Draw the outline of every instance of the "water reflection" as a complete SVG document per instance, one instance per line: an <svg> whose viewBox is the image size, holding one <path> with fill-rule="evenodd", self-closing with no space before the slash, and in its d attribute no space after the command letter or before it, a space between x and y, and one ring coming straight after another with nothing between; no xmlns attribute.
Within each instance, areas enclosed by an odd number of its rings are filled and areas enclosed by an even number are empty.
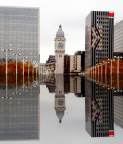
<svg viewBox="0 0 123 144"><path fill-rule="evenodd" d="M73 93L78 97L83 97L85 96L85 125L86 132L92 137L105 137L114 136L114 122L118 125L122 127L122 101L123 101L121 96L123 95L122 86L122 76L120 75L99 76L98 79L87 78L83 77L75 76L60 76L56 75L58 76L51 76L43 78L43 82L46 83L46 87L47 87L50 93L55 93L55 106L56 114L59 119L60 124L61 123L65 113L66 107L67 107L65 101L65 94L72 93ZM120 105L120 108L118 108L118 105Z"/></svg>
<svg viewBox="0 0 123 144"><path fill-rule="evenodd" d="M86 130L90 135L92 137L98 137L113 136L114 134L114 111L113 104L114 106L113 94L113 90L111 89L106 89L103 87L99 87L101 86L97 84L93 81L90 81L86 79L85 82L85 112Z"/></svg>
<svg viewBox="0 0 123 144"><path fill-rule="evenodd" d="M40 127L39 116L40 118L39 107L40 103L39 98L40 91L38 86L42 85L46 86L47 90L53 97L53 113L55 113L55 118L60 125L64 126L65 122L68 112L68 103L74 103L73 98L69 102L69 99L66 103L66 96L71 97L73 92L74 96L74 100L77 99L80 101L84 98L85 102L85 133L89 134L91 138L92 137L105 137L114 136L114 123L123 129L123 85L122 80L123 76L119 75L110 75L106 77L100 76L96 79L90 77L70 76L57 75L41 76L34 77L34 76L9 76L4 75L0 77L0 140L14 140L39 139L39 133ZM76 121L78 122L79 117L76 117ZM41 94L44 94L42 90ZM46 97L45 101L46 103L47 99Z"/></svg>
<svg viewBox="0 0 123 144"><path fill-rule="evenodd" d="M29 78L25 76L24 78L21 76L15 77L17 76L8 76L6 82L6 74L4 77L4 75L0 77L0 140L18 140L35 139L39 139L39 85L36 84L37 81L33 78L31 77Z"/></svg>
<svg viewBox="0 0 123 144"><path fill-rule="evenodd" d="M55 86L56 84L55 91L55 105L54 109L56 110L56 114L59 120L59 123L63 122L62 121L63 115L64 117L64 112L66 109L65 101L64 86L64 79L63 75L56 75L55 78Z"/></svg>
<svg viewBox="0 0 123 144"><path fill-rule="evenodd" d="M122 128L123 128L123 116L122 118L123 112L123 75L116 74L118 75L100 75L88 77L87 78L85 82L85 101L86 121L86 131L93 137L113 136L114 136L114 123Z"/></svg>
<svg viewBox="0 0 123 144"><path fill-rule="evenodd" d="M66 108L65 98L65 94L72 93L77 97L84 97L85 95L85 87L84 82L85 84L85 79L84 77L76 76L69 76L57 75L53 76L55 75L51 75L47 76L41 76L40 79L40 83L43 85L47 84L46 85L47 89L48 87L49 93L54 93L55 95L55 106L54 108L56 112L56 116L58 117L59 123L62 123L62 120L64 116Z"/></svg>
<svg viewBox="0 0 123 144"><path fill-rule="evenodd" d="M76 95L74 96L80 97L84 97L85 95L85 77L75 76L62 76L63 77L63 81L62 81L58 83L57 83L56 79L60 79L61 78L61 75L53 76L55 75L51 75L47 76L41 76L40 79L40 84L42 85L46 85L47 89L48 87L49 93L55 93L56 87L58 85L60 86L58 87L63 86L64 88L64 93L66 94L70 93L74 93Z"/></svg>

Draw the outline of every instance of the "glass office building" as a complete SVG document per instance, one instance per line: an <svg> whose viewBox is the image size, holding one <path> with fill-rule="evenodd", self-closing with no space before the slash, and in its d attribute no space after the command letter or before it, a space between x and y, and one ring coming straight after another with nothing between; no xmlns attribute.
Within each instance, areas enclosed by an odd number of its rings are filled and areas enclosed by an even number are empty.
<svg viewBox="0 0 123 144"><path fill-rule="evenodd" d="M35 61L39 62L40 57L39 50L39 11L40 13L39 8L30 8L12 7L0 7L0 58L1 60L5 60L6 55L5 52L2 52L2 49L12 49L12 51L9 51L8 54L8 59L11 60L16 58L11 54L18 54L20 53L23 56L27 56L29 60Z"/></svg>

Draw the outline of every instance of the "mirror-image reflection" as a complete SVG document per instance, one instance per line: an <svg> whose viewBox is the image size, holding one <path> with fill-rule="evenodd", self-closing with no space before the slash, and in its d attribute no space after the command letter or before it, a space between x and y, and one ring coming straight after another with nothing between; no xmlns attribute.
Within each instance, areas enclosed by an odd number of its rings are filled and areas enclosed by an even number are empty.
<svg viewBox="0 0 123 144"><path fill-rule="evenodd" d="M45 76L41 75L37 76L25 76L25 77L17 75L13 76L8 75L4 75L0 77L0 140L31 140L35 139L40 140L40 100L43 93L45 92L41 91L40 93L40 86L45 86L48 92L53 95L54 106L53 109L55 116L57 120L61 126L65 123L65 118L67 115L66 111L67 109L66 96L73 93L76 99L80 100L85 99L85 132L92 137L110 137L115 136L114 125L115 124L122 128L123 128L123 103L122 78L117 79L114 75L114 79L110 79L110 84L106 85L107 80L109 84L109 79L104 79L103 83L94 80L87 77L81 76L73 76L53 75ZM112 85L116 83L118 84L115 87ZM73 103L70 100L69 103Z"/></svg>
<svg viewBox="0 0 123 144"><path fill-rule="evenodd" d="M114 109L113 90L111 89L106 89L102 87L101 87L94 82L86 79L85 84L85 105L86 119L85 117L86 123L86 130L90 135L90 136L94 137L98 137L113 136L114 134Z"/></svg>
<svg viewBox="0 0 123 144"><path fill-rule="evenodd" d="M6 82L6 75L4 75L0 77L0 140L20 140L39 139L39 103L39 86L36 81L35 78L32 78L24 77L24 80L22 76L15 77L13 76L8 76Z"/></svg>

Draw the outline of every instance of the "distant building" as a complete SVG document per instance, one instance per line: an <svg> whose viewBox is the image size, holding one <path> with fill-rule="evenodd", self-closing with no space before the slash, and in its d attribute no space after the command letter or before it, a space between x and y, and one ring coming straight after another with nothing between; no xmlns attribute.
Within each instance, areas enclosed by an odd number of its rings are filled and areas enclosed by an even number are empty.
<svg viewBox="0 0 123 144"><path fill-rule="evenodd" d="M86 26L85 33L85 70L86 70L90 67L92 67L96 65L101 60L103 60L107 58L113 58L114 44L114 14L113 12L103 11L91 11L87 17L86 16L86 21L85 28Z"/></svg>
<svg viewBox="0 0 123 144"><path fill-rule="evenodd" d="M115 24L114 29L114 52L123 52L123 39L122 41L123 35L123 20L121 21L120 22Z"/></svg>
<svg viewBox="0 0 123 144"><path fill-rule="evenodd" d="M39 50L40 44L39 42L40 38L40 29L39 31L40 23L39 16L40 12L39 8L33 8L27 7L29 8L23 7L0 7L0 58L1 60L5 58L5 52L2 52L2 49L12 49L12 51L9 51L8 54L8 60L16 59L14 58L16 57L12 55L15 54L21 54L21 56L25 56L29 58L27 59L30 60L35 61L39 63L40 59L40 48Z"/></svg>
<svg viewBox="0 0 123 144"><path fill-rule="evenodd" d="M55 66L56 62L55 57L54 55L50 55L47 61L46 62L46 74L55 74Z"/></svg>
<svg viewBox="0 0 123 144"><path fill-rule="evenodd" d="M78 73L82 71L84 71L85 67L85 52L83 51L77 51L77 53L76 51L74 55L70 55L70 72L73 73Z"/></svg>
<svg viewBox="0 0 123 144"><path fill-rule="evenodd" d="M77 73L81 72L81 55L71 55L70 58L70 72L75 73Z"/></svg>
<svg viewBox="0 0 123 144"><path fill-rule="evenodd" d="M85 71L85 51L77 51L77 53L76 51L74 55L80 55L81 57L81 61L79 61L81 62L77 61L76 65L79 65L80 62L81 66L81 71Z"/></svg>
<svg viewBox="0 0 123 144"><path fill-rule="evenodd" d="M64 58L64 73L70 73L70 55L65 55Z"/></svg>

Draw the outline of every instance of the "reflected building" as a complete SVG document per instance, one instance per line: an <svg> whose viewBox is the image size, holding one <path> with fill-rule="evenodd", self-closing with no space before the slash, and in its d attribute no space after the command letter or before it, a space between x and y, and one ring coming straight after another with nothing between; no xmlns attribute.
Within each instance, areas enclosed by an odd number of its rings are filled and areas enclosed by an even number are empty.
<svg viewBox="0 0 123 144"><path fill-rule="evenodd" d="M84 81L84 77L81 78L80 76L70 76L70 93L76 93L74 94L78 97L84 97L85 95L85 88Z"/></svg>
<svg viewBox="0 0 123 144"><path fill-rule="evenodd" d="M56 81L55 85L56 83L55 96L55 105L54 109L56 110L56 114L59 120L59 123L61 123L64 116L64 113L66 109L65 101L64 88L64 76L62 75L56 75L55 77Z"/></svg>
<svg viewBox="0 0 123 144"><path fill-rule="evenodd" d="M65 75L64 78L64 93L70 93L70 76Z"/></svg>
<svg viewBox="0 0 123 144"><path fill-rule="evenodd" d="M40 56L39 47L40 47L39 42L39 32L40 34L39 25L39 8L13 7L0 7L0 58L1 60L5 61L5 54L6 53L2 52L1 53L2 49L12 49L12 51L8 52L8 59L11 60L15 59L15 57L13 57L13 54L19 54L19 53L23 56L27 56L29 60L36 61L39 63Z"/></svg>
<svg viewBox="0 0 123 144"><path fill-rule="evenodd" d="M104 88L96 84L95 82L85 79L85 116L86 130L92 138L93 137L104 137L113 136L114 134L114 123L113 98L113 90L107 89L107 90Z"/></svg>
<svg viewBox="0 0 123 144"><path fill-rule="evenodd" d="M25 90L23 90L23 86L19 83L21 81L18 81L18 85L20 85L16 88L14 85L12 86L8 86L7 91L6 90L6 86L2 83L0 87L0 140L34 140L39 139L39 96L39 86L33 86L33 83L26 81L26 77L25 79L25 83L24 84ZM20 92L20 94L16 93L15 94L16 89ZM6 97L11 97L11 99L9 99ZM31 83L29 87L28 83ZM8 85L10 85L9 82Z"/></svg>
<svg viewBox="0 0 123 144"><path fill-rule="evenodd" d="M122 92L122 96L119 96L114 93L114 123L122 128L123 128L123 94Z"/></svg>
<svg viewBox="0 0 123 144"><path fill-rule="evenodd" d="M56 87L55 83L55 79L54 75L48 75L46 78L46 84L45 82L47 89L48 87L49 93L55 93L55 89Z"/></svg>
<svg viewBox="0 0 123 144"><path fill-rule="evenodd" d="M81 95L78 97L85 97L85 77L83 75L81 78Z"/></svg>
<svg viewBox="0 0 123 144"><path fill-rule="evenodd" d="M46 75L46 64L44 63L40 63L39 70L40 75Z"/></svg>
<svg viewBox="0 0 123 144"><path fill-rule="evenodd" d="M76 95L74 96L81 97L85 97L85 79L84 77L76 76L69 76L65 75L67 76L63 76L63 83L59 84L64 87L64 93L66 94L70 93L74 93ZM56 77L53 75L49 75L51 76L46 77L44 85L45 83L46 85L46 86L48 89L50 93L55 93L56 88L57 84L56 81ZM61 76L59 74L57 78Z"/></svg>
<svg viewBox="0 0 123 144"><path fill-rule="evenodd" d="M46 75L40 75L39 78L39 82L41 85L45 85L46 83Z"/></svg>

